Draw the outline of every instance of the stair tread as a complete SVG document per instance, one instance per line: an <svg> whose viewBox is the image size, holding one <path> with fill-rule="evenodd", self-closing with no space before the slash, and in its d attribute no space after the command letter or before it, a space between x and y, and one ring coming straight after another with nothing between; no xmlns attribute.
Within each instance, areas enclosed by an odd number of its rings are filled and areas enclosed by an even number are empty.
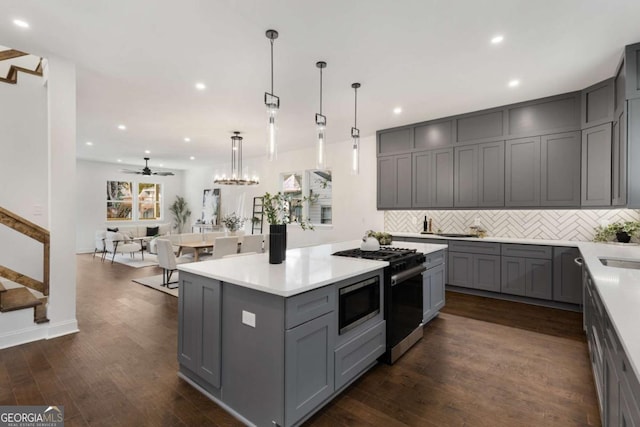
<svg viewBox="0 0 640 427"><path fill-rule="evenodd" d="M0 302L0 312L6 312L39 306L43 303L35 297L27 288L15 288L13 289L7 289L2 295L2 299Z"/></svg>
<svg viewBox="0 0 640 427"><path fill-rule="evenodd" d="M6 292L7 289L6 289L1 281L0 282L0 293L5 292Z"/></svg>

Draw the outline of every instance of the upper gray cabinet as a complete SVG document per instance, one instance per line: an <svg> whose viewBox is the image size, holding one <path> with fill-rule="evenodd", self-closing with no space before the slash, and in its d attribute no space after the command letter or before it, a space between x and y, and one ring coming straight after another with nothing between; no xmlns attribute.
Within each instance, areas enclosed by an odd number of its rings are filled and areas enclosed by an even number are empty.
<svg viewBox="0 0 640 427"><path fill-rule="evenodd" d="M540 205L540 137L533 137L506 141L505 154L505 206L522 207Z"/></svg>
<svg viewBox="0 0 640 427"><path fill-rule="evenodd" d="M581 202L582 206L611 206L611 180L612 162L611 158L612 150L612 126L610 122L602 125L587 129L582 131L582 181Z"/></svg>
<svg viewBox="0 0 640 427"><path fill-rule="evenodd" d="M403 154L401 155L378 157L377 196L377 203L378 209L396 209L411 208L412 196L412 158L411 154Z"/></svg>
<svg viewBox="0 0 640 427"><path fill-rule="evenodd" d="M612 157L612 206L623 206L627 204L627 118L626 111L623 107L613 124Z"/></svg>
<svg viewBox="0 0 640 427"><path fill-rule="evenodd" d="M408 152L413 148L413 127L405 127L404 128L381 131L378 132L377 137L377 151L378 155L383 155Z"/></svg>
<svg viewBox="0 0 640 427"><path fill-rule="evenodd" d="M640 43L626 46L625 50L626 76L626 99L631 99L640 98Z"/></svg>
<svg viewBox="0 0 640 427"><path fill-rule="evenodd" d="M447 120L440 122L434 122L422 125L416 125L414 132L414 143L413 148L420 150L434 149L448 146L452 144L453 132L452 126L453 120Z"/></svg>
<svg viewBox="0 0 640 427"><path fill-rule="evenodd" d="M454 207L504 207L504 141L498 141L480 144L456 147L454 153Z"/></svg>
<svg viewBox="0 0 640 427"><path fill-rule="evenodd" d="M460 142L479 141L487 139L496 139L503 136L504 132L504 108L494 110L484 111L477 113L471 113L457 118L456 123L456 142Z"/></svg>
<svg viewBox="0 0 640 427"><path fill-rule="evenodd" d="M581 124L582 128L590 127L613 121L614 111L614 101L615 95L614 78L610 78L597 84L583 90L581 104Z"/></svg>
<svg viewBox="0 0 640 427"><path fill-rule="evenodd" d="M436 207L445 208L453 206L453 149L441 149L437 150L431 150L424 152L413 153L413 197L412 206L415 208L431 208Z"/></svg>
<svg viewBox="0 0 640 427"><path fill-rule="evenodd" d="M580 206L581 176L581 136L580 131L541 136L541 206L574 207Z"/></svg>
<svg viewBox="0 0 640 427"><path fill-rule="evenodd" d="M529 136L568 131L572 131L580 129L580 94L576 92L566 94L510 106L506 107L507 111L507 124L509 136Z"/></svg>

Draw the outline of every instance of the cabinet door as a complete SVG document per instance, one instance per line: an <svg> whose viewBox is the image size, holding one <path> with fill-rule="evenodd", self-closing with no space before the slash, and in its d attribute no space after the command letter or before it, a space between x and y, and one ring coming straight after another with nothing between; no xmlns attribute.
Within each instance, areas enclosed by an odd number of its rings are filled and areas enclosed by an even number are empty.
<svg viewBox="0 0 640 427"><path fill-rule="evenodd" d="M640 427L640 410L635 399L633 393L625 381L620 382L620 392L619 425L622 427Z"/></svg>
<svg viewBox="0 0 640 427"><path fill-rule="evenodd" d="M336 331L333 311L322 316L286 331L285 338L285 425L292 425L310 412L334 392L334 352Z"/></svg>
<svg viewBox="0 0 640 427"><path fill-rule="evenodd" d="M579 131L552 135L541 136L541 206L552 206L575 207L580 206L581 178L581 136Z"/></svg>
<svg viewBox="0 0 640 427"><path fill-rule="evenodd" d="M582 304L582 274L581 267L575 264L574 260L580 256L579 250L575 248L569 248L555 247L553 250L553 300L556 301L577 304Z"/></svg>
<svg viewBox="0 0 640 427"><path fill-rule="evenodd" d="M624 107L617 119L613 124L612 160L613 169L612 172L612 206L622 206L626 205L627 199L627 191L626 187L627 179L627 116Z"/></svg>
<svg viewBox="0 0 640 427"><path fill-rule="evenodd" d="M432 182L431 197L431 207L453 207L453 183L454 179L453 174L453 149L432 150L432 159L431 178Z"/></svg>
<svg viewBox="0 0 640 427"><path fill-rule="evenodd" d="M506 294L519 295L524 296L526 291L526 267L525 258L503 256L501 261L502 267L501 288L501 292Z"/></svg>
<svg viewBox="0 0 640 427"><path fill-rule="evenodd" d="M620 381L616 369L616 365L614 356L609 348L605 348L604 354L603 373L603 393L604 401L602 405L604 409L602 416L605 426L620 426Z"/></svg>
<svg viewBox="0 0 640 427"><path fill-rule="evenodd" d="M448 267L448 284L456 286L473 288L473 254L469 253L453 252L449 252L448 259L449 260Z"/></svg>
<svg viewBox="0 0 640 427"><path fill-rule="evenodd" d="M612 170L611 161L611 154L612 126L610 122L605 124L588 129L582 131L582 193L581 202L582 206L611 206L611 174Z"/></svg>
<svg viewBox="0 0 640 427"><path fill-rule="evenodd" d="M505 153L505 206L540 206L540 137L533 137L506 141Z"/></svg>
<svg viewBox="0 0 640 427"><path fill-rule="evenodd" d="M217 280L203 278L182 273L183 277L180 282L179 315L179 327L178 358L180 363L216 388L220 388L221 362L221 284Z"/></svg>
<svg viewBox="0 0 640 427"><path fill-rule="evenodd" d="M501 257L498 255L485 255L475 254L473 262L474 288L490 291L500 292L501 283L500 278L500 271Z"/></svg>
<svg viewBox="0 0 640 427"><path fill-rule="evenodd" d="M505 164L504 141L497 141L478 145L478 207L500 207L504 206Z"/></svg>
<svg viewBox="0 0 640 427"><path fill-rule="evenodd" d="M431 151L425 151L427 152L413 153L413 195L412 206L415 208L427 208L431 206L431 190L432 186L431 179Z"/></svg>
<svg viewBox="0 0 640 427"><path fill-rule="evenodd" d="M378 208L407 208L411 207L411 154L383 157L378 158Z"/></svg>
<svg viewBox="0 0 640 427"><path fill-rule="evenodd" d="M431 293L433 278L431 273L432 269L423 273L423 317L422 322L427 323L430 319L434 317L435 311L432 306L432 298Z"/></svg>
<svg viewBox="0 0 640 427"><path fill-rule="evenodd" d="M535 259L528 258L525 259L526 271L526 290L525 295L529 297L544 299L548 300L552 299L552 264L551 260Z"/></svg>
<svg viewBox="0 0 640 427"><path fill-rule="evenodd" d="M640 43L626 46L625 52L626 74L626 99L640 98Z"/></svg>
<svg viewBox="0 0 640 427"><path fill-rule="evenodd" d="M426 323L433 318L444 305L445 291L445 264L441 264L426 271L423 276L423 323Z"/></svg>
<svg viewBox="0 0 640 427"><path fill-rule="evenodd" d="M454 148L454 207L478 207L478 145L470 145L468 146Z"/></svg>

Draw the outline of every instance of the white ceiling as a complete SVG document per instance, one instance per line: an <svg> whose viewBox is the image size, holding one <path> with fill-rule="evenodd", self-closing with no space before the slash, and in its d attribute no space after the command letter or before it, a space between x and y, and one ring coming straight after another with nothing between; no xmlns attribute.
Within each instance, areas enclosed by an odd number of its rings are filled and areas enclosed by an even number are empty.
<svg viewBox="0 0 640 427"><path fill-rule="evenodd" d="M396 1L342 0L309 1L305 0L120 0L98 1L74 0L0 0L0 44L46 57L51 54L76 62L78 75L78 157L143 165L144 149L152 150L150 166L181 168L228 160L232 130L245 133L245 158L265 154L266 122L263 94L269 87L269 42L263 33L271 27L281 34L275 42L275 93L280 96L279 131L280 151L314 144L314 115L319 107L319 73L314 63L321 59L329 63L324 72L324 112L328 119L328 143L347 141L353 121L353 82L362 82L358 95L358 125L363 136L372 135L379 129L581 89L612 75L624 45L640 41L640 0L494 0L487 2L472 0L400 0ZM30 23L30 29L20 29L11 23L17 17ZM496 34L504 34L505 41L496 47L488 41ZM519 88L506 88L511 78L521 79ZM207 91L193 89L197 80L206 83ZM391 112L396 105L404 109L398 117ZM121 122L129 128L125 132L115 128Z"/></svg>

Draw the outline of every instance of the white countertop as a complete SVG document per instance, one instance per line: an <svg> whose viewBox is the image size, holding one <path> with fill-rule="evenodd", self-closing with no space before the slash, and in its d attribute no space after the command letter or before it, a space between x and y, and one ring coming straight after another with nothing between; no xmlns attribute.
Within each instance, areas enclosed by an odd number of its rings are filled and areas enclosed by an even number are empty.
<svg viewBox="0 0 640 427"><path fill-rule="evenodd" d="M178 265L179 270L269 293L284 297L288 297L315 289L361 274L387 267L387 262L335 256L330 255L336 251L359 248L361 240L349 241L288 250L285 262L275 265L268 263L268 254L261 254L233 257ZM429 253L446 249L446 245L399 242L390 246L416 249L420 252Z"/></svg>
<svg viewBox="0 0 640 427"><path fill-rule="evenodd" d="M610 319L629 359L636 377L640 379L640 270L610 267L602 265L599 258L604 257L611 258L640 260L640 246L624 246L585 242L579 242L578 247L590 273Z"/></svg>
<svg viewBox="0 0 640 427"><path fill-rule="evenodd" d="M489 242L502 243L519 244L527 244L553 246L572 247L578 247L581 242L577 241L559 240L534 239L520 238L498 237L487 236L483 238L471 237L448 237L431 234L426 234L411 232L388 232L393 236L409 237L431 239L454 240Z"/></svg>

